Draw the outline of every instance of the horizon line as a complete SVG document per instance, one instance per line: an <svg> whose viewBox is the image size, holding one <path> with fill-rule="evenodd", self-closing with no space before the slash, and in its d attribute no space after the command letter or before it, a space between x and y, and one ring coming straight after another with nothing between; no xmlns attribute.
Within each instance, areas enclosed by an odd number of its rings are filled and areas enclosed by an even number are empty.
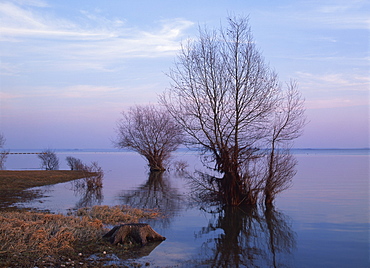
<svg viewBox="0 0 370 268"><path fill-rule="evenodd" d="M86 150L90 151L95 150L101 151L105 150L116 151L134 151L129 149L109 148L52 148L54 149L48 148L4 148L2 149L6 151L9 150L9 151L14 150L18 151L22 150L29 151L33 150L36 151L40 151L48 149L55 150L60 151L58 150L73 151L82 151ZM290 149L295 150L370 150L370 147L353 147L349 148L333 147L295 147ZM188 149L190 150L192 148L182 147L181 147L176 150L175 151L183 149ZM267 148L262 148L265 149L269 149ZM196 150L196 148L193 149Z"/></svg>

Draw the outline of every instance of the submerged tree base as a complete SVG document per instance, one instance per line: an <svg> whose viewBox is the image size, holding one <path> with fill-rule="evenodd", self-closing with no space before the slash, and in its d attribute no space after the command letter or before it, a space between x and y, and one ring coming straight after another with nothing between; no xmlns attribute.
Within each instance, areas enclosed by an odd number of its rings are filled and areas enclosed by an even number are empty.
<svg viewBox="0 0 370 268"><path fill-rule="evenodd" d="M190 183L192 190L192 196L202 202L207 202L213 205L236 207L241 206L253 206L264 203L267 206L273 205L277 193L288 188L292 178L295 173L294 171L295 161L291 167L283 169L279 174L277 171L269 178L275 184L271 187L266 187L266 177L265 173L255 174L254 176L244 177L243 179L225 176L220 178L206 173L197 171L193 174L187 174L186 176Z"/></svg>
<svg viewBox="0 0 370 268"><path fill-rule="evenodd" d="M162 172L166 171L166 168L161 167L163 168L157 167L150 167L150 172Z"/></svg>
<svg viewBox="0 0 370 268"><path fill-rule="evenodd" d="M111 230L103 236L103 237L108 239L112 244L116 245L120 242L122 244L126 242L128 238L132 238L136 243L142 245L140 246L145 246L148 242L153 241L162 241L166 239L166 238L162 236L152 229L151 225L144 223L126 223L128 224L123 224L116 226Z"/></svg>

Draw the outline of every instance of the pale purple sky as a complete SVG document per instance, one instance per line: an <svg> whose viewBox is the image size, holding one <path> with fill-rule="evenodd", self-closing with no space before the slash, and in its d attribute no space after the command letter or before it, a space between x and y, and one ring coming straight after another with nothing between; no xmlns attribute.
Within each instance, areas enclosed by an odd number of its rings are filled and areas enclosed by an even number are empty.
<svg viewBox="0 0 370 268"><path fill-rule="evenodd" d="M5 147L11 149L66 148L111 148L115 134L114 129L122 111L135 104L157 103L157 96L170 86L166 74L172 66L181 42L197 36L198 24L218 28L229 14L248 15L257 46L261 49L266 61L276 70L282 82L292 79L297 81L306 100L307 115L310 122L305 129L304 135L296 141L295 148L358 148L369 147L369 46L370 6L368 1L319 0L315 1L248 1L244 0L226 1L191 0L187 1L112 1L79 1L5 0L0 2L0 131L6 138Z"/></svg>

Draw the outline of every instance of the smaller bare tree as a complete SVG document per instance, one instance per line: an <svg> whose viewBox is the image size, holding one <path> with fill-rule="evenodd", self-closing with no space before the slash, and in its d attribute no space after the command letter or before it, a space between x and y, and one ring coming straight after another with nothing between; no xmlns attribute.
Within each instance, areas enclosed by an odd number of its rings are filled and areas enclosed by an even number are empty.
<svg viewBox="0 0 370 268"><path fill-rule="evenodd" d="M296 173L295 167L297 163L296 159L290 152L289 148L285 149L281 149L277 150L274 154L269 156L267 165L268 169L265 188L264 190L265 198L265 205L267 206L272 205L275 198L277 194L291 187L293 178Z"/></svg>
<svg viewBox="0 0 370 268"><path fill-rule="evenodd" d="M275 198L276 194L288 188L291 184L291 180L295 173L294 168L296 162L289 152L289 148L292 141L300 136L306 123L306 118L304 114L304 102L298 89L296 82L291 81L287 85L287 90L282 94L280 99L277 104L277 108L272 118L271 133L268 139L268 143L270 147L267 164L268 168L264 193L265 195L265 204L271 204Z"/></svg>
<svg viewBox="0 0 370 268"><path fill-rule="evenodd" d="M115 145L119 148L126 148L137 152L146 158L151 171L161 171L165 170L165 161L168 160L172 152L175 151L182 142L182 129L175 122L166 110L152 105L148 105L146 106L135 106L130 108L128 112L122 112L123 118L119 121L117 130L118 134L118 140Z"/></svg>
<svg viewBox="0 0 370 268"><path fill-rule="evenodd" d="M80 170L84 172L87 176L82 180L82 184L79 185L84 185L81 187L86 187L87 190L92 190L100 188L104 187L103 186L103 179L104 173L102 169L98 164L97 162L92 162L91 165L83 164ZM93 175L90 174L95 174Z"/></svg>
<svg viewBox="0 0 370 268"><path fill-rule="evenodd" d="M59 160L54 151L47 149L40 153L38 156L41 160L41 167L45 169L46 170L58 170L59 168Z"/></svg>
<svg viewBox="0 0 370 268"><path fill-rule="evenodd" d="M69 156L67 157L66 158L67 164L70 168L72 170L82 170L84 167L84 165L80 159Z"/></svg>
<svg viewBox="0 0 370 268"><path fill-rule="evenodd" d="M189 165L186 161L180 160L175 162L174 161L174 165L176 172L180 172L178 173L184 172Z"/></svg>
<svg viewBox="0 0 370 268"><path fill-rule="evenodd" d="M5 169L4 164L9 153L10 152L6 150L2 150L0 153L0 170ZM0 148L3 148L6 140L5 139L4 135L0 133Z"/></svg>
<svg viewBox="0 0 370 268"><path fill-rule="evenodd" d="M4 135L0 133L0 148L4 148L3 147L5 143L5 139Z"/></svg>

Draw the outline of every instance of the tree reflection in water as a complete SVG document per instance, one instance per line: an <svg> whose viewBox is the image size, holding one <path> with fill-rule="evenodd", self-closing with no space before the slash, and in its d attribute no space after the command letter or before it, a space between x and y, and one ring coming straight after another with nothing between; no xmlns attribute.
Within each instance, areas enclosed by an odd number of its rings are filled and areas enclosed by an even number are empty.
<svg viewBox="0 0 370 268"><path fill-rule="evenodd" d="M179 194L177 189L172 187L170 181L168 177L168 173L164 172L150 172L148 179L145 183L133 190L128 190L124 191L120 194L119 198L123 204L131 207L145 209L155 209L159 210L164 217L153 222L152 225L156 225L156 223L161 223L163 227L168 226L172 217L176 214L183 205L183 197Z"/></svg>
<svg viewBox="0 0 370 268"><path fill-rule="evenodd" d="M213 217L210 221L208 226L203 228L198 234L198 237L221 231L224 232L213 238L208 240L202 244L200 257L196 261L196 265L203 265L209 267L282 267L289 266L287 257L295 246L295 234L292 230L287 216L282 213L275 210L272 206L265 208L253 206L245 209L238 207L228 207L213 213Z"/></svg>
<svg viewBox="0 0 370 268"><path fill-rule="evenodd" d="M101 172L96 175L84 178L71 182L72 187L71 187L74 192L75 196L80 196L80 200L76 203L75 207L76 209L86 207L91 207L95 205L100 205L103 200L102 187L103 173Z"/></svg>
<svg viewBox="0 0 370 268"><path fill-rule="evenodd" d="M208 225L196 233L196 238L204 242L200 246L201 250L198 255L192 257L189 261L184 260L180 266L189 267L282 267L289 266L290 255L296 244L295 234L292 229L289 218L281 212L277 211L273 206L227 207L221 208L217 206L206 205L204 210L212 215ZM188 204L187 200L179 194L177 189L172 187L167 173L159 172L151 172L147 181L135 189L122 192L119 197L123 204L136 208L159 209L166 217L149 223L154 226L160 224L162 228L168 228L170 222L179 210Z"/></svg>

